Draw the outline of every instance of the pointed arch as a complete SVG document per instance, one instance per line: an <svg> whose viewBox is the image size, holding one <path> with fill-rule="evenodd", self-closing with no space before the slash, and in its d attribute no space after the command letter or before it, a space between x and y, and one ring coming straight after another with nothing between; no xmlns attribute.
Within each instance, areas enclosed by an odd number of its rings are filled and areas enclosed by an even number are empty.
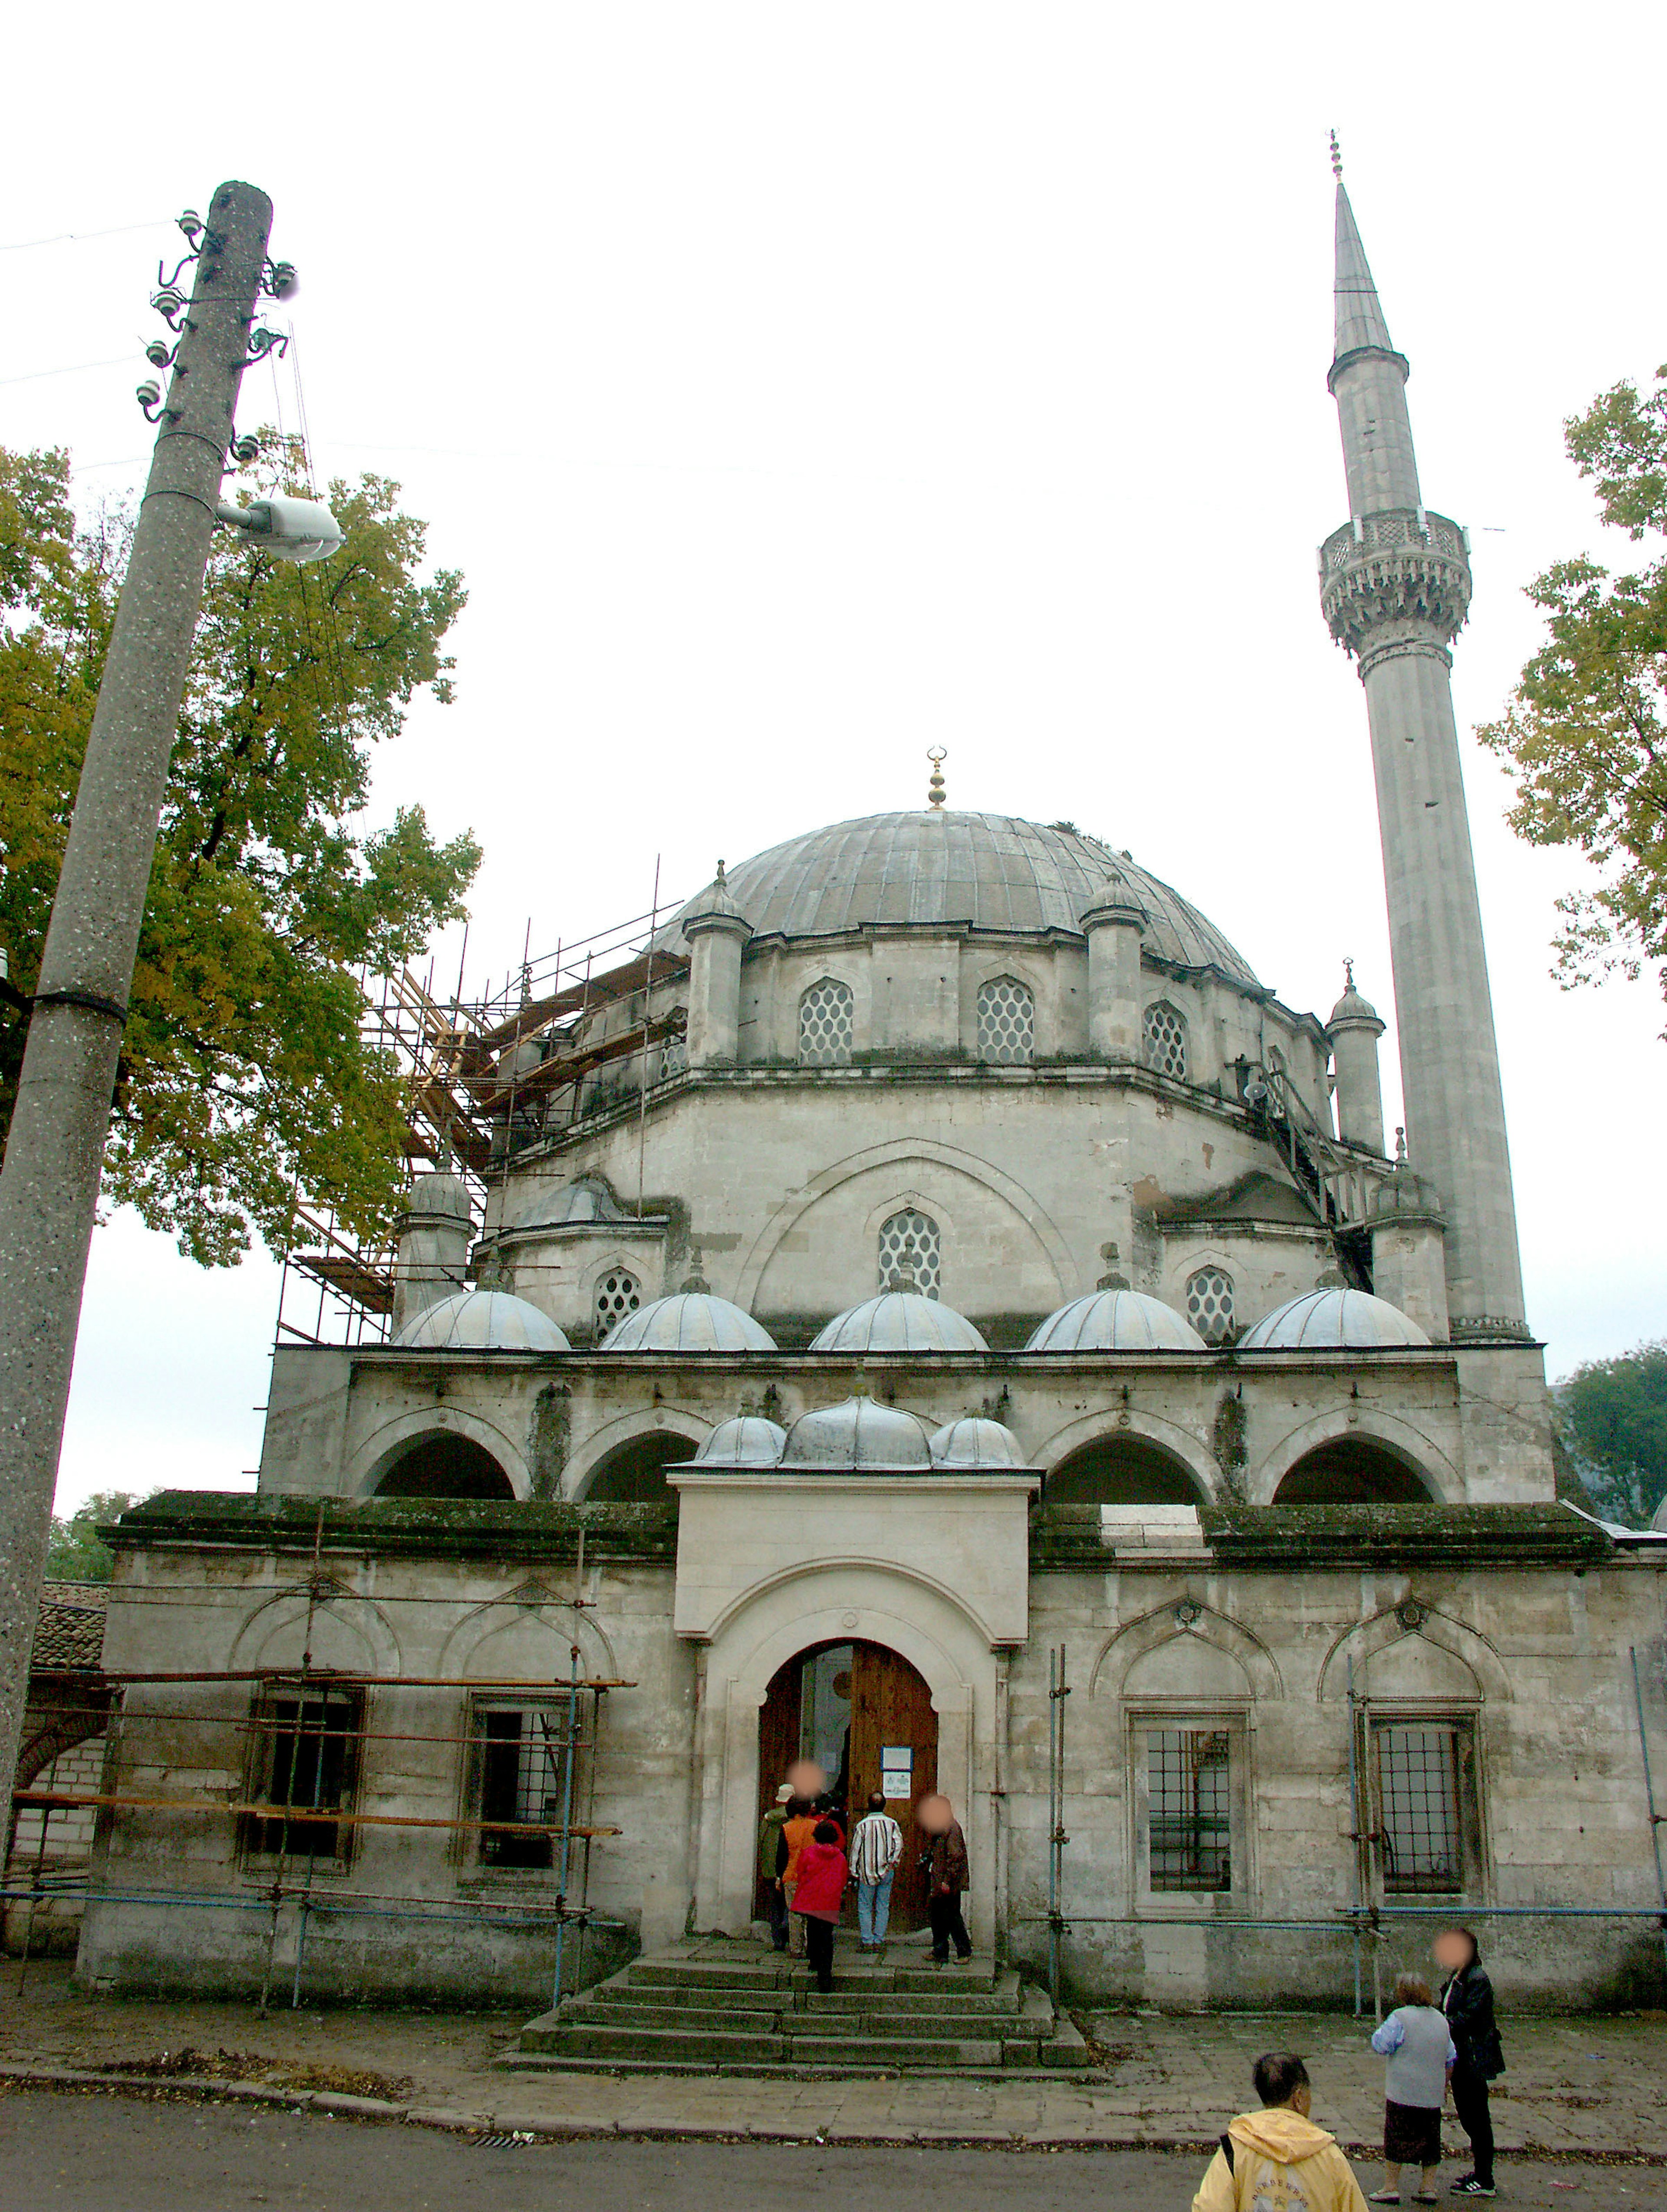
<svg viewBox="0 0 1667 2212"><path fill-rule="evenodd" d="M1127 1680L1137 1662L1169 1643L1190 1637L1223 1654L1243 1670L1251 1696L1260 1702L1281 1701L1286 1697L1283 1679L1275 1657L1268 1646L1244 1626L1189 1595L1171 1600L1117 1628L1102 1647L1090 1671L1089 1694L1122 1698Z"/></svg>
<svg viewBox="0 0 1667 2212"><path fill-rule="evenodd" d="M1326 1703L1347 1697L1349 1660L1353 1658L1358 1677L1355 1688L1370 1693L1370 1662L1402 1643L1416 1638L1461 1663L1476 1681L1478 1701L1506 1705L1512 1700L1510 1671L1494 1645L1477 1630L1416 1600L1405 1598L1344 1630L1335 1638L1322 1662L1316 1688L1317 1702Z"/></svg>

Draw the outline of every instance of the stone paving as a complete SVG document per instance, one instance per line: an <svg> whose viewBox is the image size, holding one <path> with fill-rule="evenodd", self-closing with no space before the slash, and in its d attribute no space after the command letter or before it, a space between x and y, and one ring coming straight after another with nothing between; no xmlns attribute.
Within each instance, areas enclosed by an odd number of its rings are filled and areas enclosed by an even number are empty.
<svg viewBox="0 0 1667 2212"><path fill-rule="evenodd" d="M1369 2154L1380 2140L1382 2067L1366 2046L1370 2024L1333 2013L1079 2014L1099 2050L1088 2074L1068 2078L794 2080L695 2075L504 2075L493 2062L513 2045L523 2016L356 2010L258 2013L247 2003L198 2003L81 1996L60 1963L31 1966L20 1998L16 1961L0 1967L0 2063L10 2070L177 2068L184 2051L192 2076L230 2072L271 2092L318 2092L320 2108L350 2109L359 2098L376 2100L366 2112L471 2129L789 2140L1159 2147L1208 2143L1249 2098L1249 2064L1265 2048L1294 2048L1306 2057L1316 2082L1315 2117L1350 2148ZM1509 2070L1494 2107L1500 2148L1541 2157L1616 2157L1667 2161L1667 2014L1516 2019L1505 2015ZM1449 2122L1449 2147L1459 2156L1463 2139Z"/></svg>

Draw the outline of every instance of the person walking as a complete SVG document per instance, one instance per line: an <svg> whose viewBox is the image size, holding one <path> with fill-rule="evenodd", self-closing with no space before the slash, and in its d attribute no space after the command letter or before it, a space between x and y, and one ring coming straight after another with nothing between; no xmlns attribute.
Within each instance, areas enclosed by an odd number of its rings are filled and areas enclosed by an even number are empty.
<svg viewBox="0 0 1667 2212"><path fill-rule="evenodd" d="M851 1842L850 1865L856 1888L860 1950L867 1951L881 1949L887 1936L893 1880L903 1853L903 1836L899 1824L886 1813L885 1795L877 1791L868 1796L867 1811L856 1826Z"/></svg>
<svg viewBox="0 0 1667 2212"><path fill-rule="evenodd" d="M1311 2121L1311 2087L1304 2061L1293 2054L1266 2053L1255 2062L1251 2078L1262 2110L1236 2116L1222 2137L1193 2201L1192 2212L1365 2212L1366 2202L1348 2160L1330 2135Z"/></svg>
<svg viewBox="0 0 1667 2212"><path fill-rule="evenodd" d="M835 1929L842 1914L850 1873L837 1824L830 1820L819 1820L799 1854L796 1881L791 1911L805 1931L804 1951L816 1976L818 1991L831 1992Z"/></svg>
<svg viewBox="0 0 1667 2212"><path fill-rule="evenodd" d="M964 1924L961 1900L970 1880L965 1838L948 1799L935 1791L922 1801L916 1814L917 1822L928 1838L921 1860L928 1878L928 1914L934 1964L947 1964L952 1941L958 1964L967 1964L971 1955L970 1939Z"/></svg>
<svg viewBox="0 0 1667 2212"><path fill-rule="evenodd" d="M775 1803L764 1815L759 1828L757 1872L763 1890L765 1914L770 1926L772 1948L778 1953L786 1951L789 1939L788 1914L778 1874L778 1852L782 1830L793 1795L791 1785L783 1782L776 1790Z"/></svg>
<svg viewBox="0 0 1667 2212"><path fill-rule="evenodd" d="M810 1841L817 1821L812 1802L800 1797L789 1797L778 1842L776 1857L780 1889L789 1919L789 1953L794 1959L805 1956L805 1923L791 1915L798 1876L799 1863L804 1845Z"/></svg>
<svg viewBox="0 0 1667 2212"><path fill-rule="evenodd" d="M1490 1979L1480 1964L1478 1939L1469 1929L1456 1926L1440 1930L1433 1945L1433 1958L1446 1977L1439 1999L1457 2051L1451 2084L1455 2113L1470 2143L1473 2171L1453 2182L1451 2193L1463 2197L1494 2197L1494 2146L1488 2086L1506 2070L1502 2047L1495 2021L1494 1993Z"/></svg>
<svg viewBox="0 0 1667 2212"><path fill-rule="evenodd" d="M1422 2188L1410 2200L1416 2204L1438 2203L1435 2183L1441 2154L1441 2114L1457 2051L1445 2014L1436 2006L1429 1984L1417 1975L1402 1975L1394 1984L1395 2008L1370 2037L1372 2049L1387 2060L1384 2144L1384 2184L1366 2200L1373 2204L1400 2204L1402 2166L1414 2164L1421 2170Z"/></svg>

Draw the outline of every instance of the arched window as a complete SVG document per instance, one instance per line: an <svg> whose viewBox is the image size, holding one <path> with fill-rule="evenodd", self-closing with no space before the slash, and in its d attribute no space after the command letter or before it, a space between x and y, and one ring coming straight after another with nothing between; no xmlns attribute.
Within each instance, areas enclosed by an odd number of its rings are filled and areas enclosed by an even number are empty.
<svg viewBox="0 0 1667 2212"><path fill-rule="evenodd" d="M1188 1318L1207 1343L1218 1346L1227 1341L1234 1328L1234 1295L1232 1279L1223 1268L1213 1266L1200 1268L1189 1278L1186 1286L1185 1310Z"/></svg>
<svg viewBox="0 0 1667 2212"><path fill-rule="evenodd" d="M596 1334L599 1341L623 1318L637 1310L641 1302L640 1285L634 1275L624 1268L615 1268L606 1273L598 1283L595 1297L594 1316Z"/></svg>
<svg viewBox="0 0 1667 2212"><path fill-rule="evenodd" d="M667 1042L662 1050L659 1080L668 1081L687 1072L688 1065L686 1036L679 1033Z"/></svg>
<svg viewBox="0 0 1667 2212"><path fill-rule="evenodd" d="M1204 1501L1199 1486L1186 1466L1163 1449L1142 1438L1118 1431L1078 1448L1049 1473L1045 1487L1045 1500L1049 1508L1079 1505L1196 1505Z"/></svg>
<svg viewBox="0 0 1667 2212"><path fill-rule="evenodd" d="M831 977L824 977L808 988L800 999L798 1058L801 1065L818 1066L845 1066L851 1061L853 1035L853 994L849 986Z"/></svg>
<svg viewBox="0 0 1667 2212"><path fill-rule="evenodd" d="M940 1292L941 1235L938 1223L922 1212L910 1207L891 1215L880 1226L878 1245L878 1277L880 1291L890 1290L898 1274L912 1274L914 1289L920 1294L935 1299Z"/></svg>
<svg viewBox="0 0 1667 2212"><path fill-rule="evenodd" d="M449 1431L417 1439L398 1455L382 1474L374 1494L381 1498L422 1498L513 1499L515 1492L508 1475L492 1455L473 1440Z"/></svg>
<svg viewBox="0 0 1667 2212"><path fill-rule="evenodd" d="M1187 1027L1183 1015L1168 1001L1159 1000L1146 1007L1143 1022L1143 1062L1148 1068L1178 1080L1186 1080L1188 1067Z"/></svg>
<svg viewBox="0 0 1667 2212"><path fill-rule="evenodd" d="M1289 1468L1277 1488L1273 1503L1281 1505L1401 1504L1427 1504L1433 1502L1431 1491L1411 1466L1374 1438L1348 1436L1316 1447Z"/></svg>
<svg viewBox="0 0 1667 2212"><path fill-rule="evenodd" d="M660 1431L628 1441L611 1452L594 1471L584 1492L587 1502L676 1504L677 1497L666 1480L666 1468L686 1462L694 1456L696 1446L683 1436Z"/></svg>
<svg viewBox="0 0 1667 2212"><path fill-rule="evenodd" d="M998 1065L1028 1064L1033 1059L1035 1022L1033 994L1026 985L1012 976L1001 976L983 984L978 993L976 1005L978 1058L982 1062Z"/></svg>

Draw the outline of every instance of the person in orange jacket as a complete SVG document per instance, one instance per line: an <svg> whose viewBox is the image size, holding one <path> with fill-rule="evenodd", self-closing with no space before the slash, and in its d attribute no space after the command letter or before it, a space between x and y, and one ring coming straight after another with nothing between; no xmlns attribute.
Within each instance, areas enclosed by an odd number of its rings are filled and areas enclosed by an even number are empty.
<svg viewBox="0 0 1667 2212"><path fill-rule="evenodd" d="M1366 2212L1366 2201L1349 2164L1333 2137L1310 2120L1311 2087L1304 2061L1293 2054L1267 2053L1256 2061L1252 2080L1262 2109L1233 2118L1194 2199L1193 2212Z"/></svg>

